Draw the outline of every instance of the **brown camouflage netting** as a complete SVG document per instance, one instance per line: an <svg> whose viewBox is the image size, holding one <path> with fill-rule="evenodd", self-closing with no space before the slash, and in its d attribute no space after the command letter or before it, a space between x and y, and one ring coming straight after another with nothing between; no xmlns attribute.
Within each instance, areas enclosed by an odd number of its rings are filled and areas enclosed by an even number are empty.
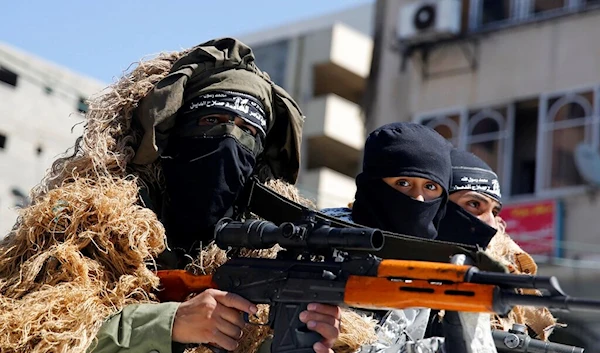
<svg viewBox="0 0 600 353"><path fill-rule="evenodd" d="M499 231L492 239L486 251L500 261L509 269L511 273L535 275L537 272L537 265L531 256L519 247L505 231L507 224L498 216ZM558 324L552 314L547 308L543 308L524 306L515 306L506 319L494 315L492 324L494 328L505 330L511 329L514 323L526 324L537 335L538 339L547 340L556 326L565 326L562 324ZM521 293L528 294L541 294L536 289L523 289Z"/></svg>

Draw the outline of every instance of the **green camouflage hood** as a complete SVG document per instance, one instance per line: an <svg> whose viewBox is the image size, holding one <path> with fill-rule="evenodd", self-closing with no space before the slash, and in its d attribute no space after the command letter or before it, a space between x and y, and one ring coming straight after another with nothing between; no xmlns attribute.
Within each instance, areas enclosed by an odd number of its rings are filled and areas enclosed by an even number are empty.
<svg viewBox="0 0 600 353"><path fill-rule="evenodd" d="M132 163L147 164L154 162L165 148L178 111L184 102L202 94L212 91L234 91L249 94L260 100L266 110L268 127L264 151L258 158L255 172L262 181L271 178L283 179L294 184L297 179L300 161L300 150L301 136L304 117L297 104L285 90L273 83L267 73L261 71L257 66L251 48L236 39L230 38L223 38L209 41L192 48L190 52L174 63L168 75L158 82L148 95L141 100L133 117L142 125L144 134Z"/></svg>

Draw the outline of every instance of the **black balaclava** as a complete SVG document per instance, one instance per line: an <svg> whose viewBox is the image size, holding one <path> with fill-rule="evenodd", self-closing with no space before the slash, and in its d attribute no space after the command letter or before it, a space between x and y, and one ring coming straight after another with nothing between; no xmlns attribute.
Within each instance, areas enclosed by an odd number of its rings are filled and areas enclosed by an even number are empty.
<svg viewBox="0 0 600 353"><path fill-rule="evenodd" d="M166 184L166 196L162 219L168 234L170 247L190 253L212 240L215 223L221 218L230 214L234 203L254 169L257 156L262 152L267 126L264 108L258 100L246 94L227 91L217 91L198 96L183 105L179 112L167 147L161 157L162 168ZM230 115L230 122L213 125L198 125L199 119L213 113ZM256 128L256 136L234 124L233 120L237 116Z"/></svg>
<svg viewBox="0 0 600 353"><path fill-rule="evenodd" d="M470 190L478 192L495 200L501 203L501 194L497 175L493 171L486 163L472 153L456 149L451 150L452 172L452 182L449 192L451 193L463 190ZM438 239L439 240L479 246L485 249L498 230L486 224L454 202L448 202L446 214L440 224Z"/></svg>
<svg viewBox="0 0 600 353"><path fill-rule="evenodd" d="M439 222L444 214L447 200L451 166L449 153L452 147L443 137L433 130L422 125L404 122L385 125L372 132L368 137L364 148L363 169L356 179L357 189L352 214L353 221L363 225L397 233L432 239L436 237ZM437 183L443 188L442 196L434 200L422 202L414 199L396 190L384 182L381 178L398 176L417 177L428 179Z"/></svg>

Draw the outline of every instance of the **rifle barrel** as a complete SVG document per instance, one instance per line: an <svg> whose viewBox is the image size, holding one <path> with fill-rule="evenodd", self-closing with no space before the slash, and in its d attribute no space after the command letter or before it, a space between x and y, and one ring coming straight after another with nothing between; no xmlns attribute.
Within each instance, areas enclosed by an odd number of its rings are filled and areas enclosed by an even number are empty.
<svg viewBox="0 0 600 353"><path fill-rule="evenodd" d="M501 300L504 304L511 305L536 306L543 306L550 309L588 311L600 311L600 300L583 298L576 298L568 296L543 296L522 294L506 291L502 291Z"/></svg>
<svg viewBox="0 0 600 353"><path fill-rule="evenodd" d="M539 289L540 290L545 289L554 294L566 295L560 288L557 278L553 276L534 276L522 274L512 274L488 272L475 272L470 273L466 281L472 283L496 285L503 288Z"/></svg>

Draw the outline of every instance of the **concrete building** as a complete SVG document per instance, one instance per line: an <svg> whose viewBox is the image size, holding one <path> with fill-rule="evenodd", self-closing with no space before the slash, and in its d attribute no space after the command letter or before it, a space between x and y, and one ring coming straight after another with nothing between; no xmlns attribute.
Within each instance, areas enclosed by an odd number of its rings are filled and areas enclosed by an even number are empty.
<svg viewBox="0 0 600 353"><path fill-rule="evenodd" d="M569 294L599 297L600 223L596 179L600 180L600 168L596 168L600 137L600 1L578 0L380 0L376 2L375 48L372 73L367 90L374 93L367 106L368 129L393 121L415 121L432 127L459 147L474 152L491 165L501 178L505 207L501 214L509 224L509 232L527 250L535 254L540 266L540 274L556 274ZM586 352L600 352L600 317L573 313L557 315L571 325L554 337L587 346ZM585 155L575 151L582 142L592 151Z"/></svg>
<svg viewBox="0 0 600 353"><path fill-rule="evenodd" d="M318 207L341 207L352 201L355 191L354 178L358 172L365 137L364 118L360 107L371 63L372 44L371 33L373 14L373 4L367 4L344 11L240 37L246 43L253 48L259 67L270 74L274 81L283 87L298 101L306 117L303 135L302 163L299 179L299 188L304 195L316 202Z"/></svg>
<svg viewBox="0 0 600 353"><path fill-rule="evenodd" d="M4 236L15 223L18 208L26 203L30 189L38 183L57 156L73 146L76 138L82 131L83 115L79 112L87 110L85 99L103 88L105 84L82 76L0 42L0 239Z"/></svg>

